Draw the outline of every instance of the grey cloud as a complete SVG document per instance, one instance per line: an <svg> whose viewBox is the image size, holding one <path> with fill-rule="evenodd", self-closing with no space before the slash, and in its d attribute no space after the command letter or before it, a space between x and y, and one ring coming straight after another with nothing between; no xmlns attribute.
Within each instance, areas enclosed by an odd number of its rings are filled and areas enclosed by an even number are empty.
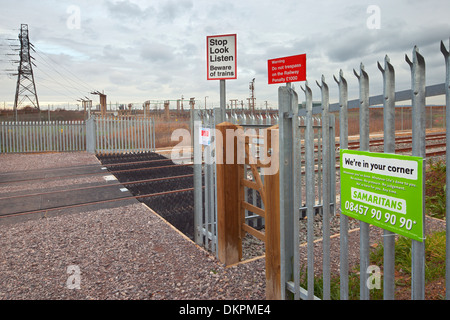
<svg viewBox="0 0 450 320"><path fill-rule="evenodd" d="M110 73L109 78L110 82L113 84L120 86L126 86L130 84L130 77L125 73L118 72L114 71L115 72Z"/></svg>
<svg viewBox="0 0 450 320"><path fill-rule="evenodd" d="M122 55L120 53L121 50L117 48L110 45L106 45L103 49L103 55L106 59L115 61L124 59Z"/></svg>
<svg viewBox="0 0 450 320"><path fill-rule="evenodd" d="M151 20L156 21L160 24L171 23L182 16L190 13L194 3L190 0L180 0L174 1L172 0L160 2L158 1L154 6L150 6L143 8L138 5L127 0L122 0L117 2L107 1L106 4L107 9L110 16L116 19L125 19L142 22Z"/></svg>
<svg viewBox="0 0 450 320"><path fill-rule="evenodd" d="M373 35L369 34L351 34L343 32L344 35L335 37L327 43L327 49L322 51L329 57L332 62L345 62L368 54L373 51L373 47L375 44L376 39Z"/></svg>
<svg viewBox="0 0 450 320"><path fill-rule="evenodd" d="M383 28L383 24L379 30L371 30L363 28L350 28L340 29L322 38L325 45L322 51L329 58L331 62L345 62L378 52L382 54L409 53L415 45L423 48L429 46L435 45L441 39L446 39L450 33L450 28L449 24L439 23L432 26L427 25L421 26L408 26L404 24L397 25L393 28L386 24Z"/></svg>
<svg viewBox="0 0 450 320"><path fill-rule="evenodd" d="M144 19L148 17L152 12L151 6L145 9L141 9L138 5L131 2L126 0L115 2L107 1L106 6L109 13L112 17L120 19L126 18L127 19Z"/></svg>
<svg viewBox="0 0 450 320"><path fill-rule="evenodd" d="M146 43L141 45L140 56L141 58L148 61L159 62L169 61L173 60L174 56L173 52L174 50L173 48L167 45L159 43Z"/></svg>
<svg viewBox="0 0 450 320"><path fill-rule="evenodd" d="M194 7L192 1L188 0L181 1L177 0L179 1L165 1L163 5L161 6L157 12L159 20L167 20L168 22L172 22L177 17L179 17Z"/></svg>

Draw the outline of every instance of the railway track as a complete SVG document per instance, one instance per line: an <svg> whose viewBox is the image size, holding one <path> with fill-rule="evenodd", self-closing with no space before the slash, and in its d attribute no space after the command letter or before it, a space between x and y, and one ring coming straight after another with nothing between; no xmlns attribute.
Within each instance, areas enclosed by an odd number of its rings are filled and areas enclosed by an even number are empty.
<svg viewBox="0 0 450 320"><path fill-rule="evenodd" d="M426 141L443 140L446 140L446 134L444 133L435 133L431 134L429 134L425 137ZM401 137L396 137L395 142L397 144L412 144L412 136L405 136ZM374 138L376 139L371 139L369 143L369 147L373 147L382 146L384 145L384 139L382 138ZM360 142L355 140L351 140L353 141L348 141L348 149L358 149L359 147ZM336 142L335 144L336 148L340 147L340 143ZM317 147L315 144L315 151L317 151ZM304 148L302 144L302 153ZM408 150L407 148L404 150ZM408 151L411 151L411 147L410 150Z"/></svg>
<svg viewBox="0 0 450 320"><path fill-rule="evenodd" d="M82 177L91 177L95 175L101 175L105 178L114 175L114 180L108 179L95 179L87 185L73 185L59 189L39 191L33 190L20 192L20 194L0 194L0 222L6 218L13 217L32 216L40 213L40 215L55 214L72 209L76 211L84 211L103 206L116 206L125 205L137 200L146 204L187 235L193 237L193 219L189 217L193 211L193 172L192 165L187 164L181 165L174 164L171 160L156 154L128 154L114 159L115 163L109 163L86 166L75 166L53 170L25 171L15 176L10 174L0 174L0 186L9 186L16 182L19 186L31 183L36 183L46 185L50 180L59 179L72 179ZM172 212L179 215L171 217ZM180 223L179 217L184 217ZM68 169L70 174L65 174ZM192 225L188 225L191 220Z"/></svg>
<svg viewBox="0 0 450 320"><path fill-rule="evenodd" d="M426 135L426 141L441 140L446 139L446 133L431 133ZM398 143L412 143L412 136L400 136L395 138L395 142ZM382 138L375 138L377 139L372 139L370 142L370 146L380 146L384 144L384 139ZM348 143L349 149L358 148L359 148L359 141L349 141ZM339 146L339 143L336 143L336 146Z"/></svg>
<svg viewBox="0 0 450 320"><path fill-rule="evenodd" d="M2 201L7 201L20 199L25 200L31 197L51 197L56 195L65 196L62 194L70 194L79 191L97 192L101 189L127 187L131 192L134 188L133 197L118 197L113 199L94 201L88 201L75 206L79 206L110 201L121 200L135 198L142 198L154 196L158 196L172 193L178 190L181 192L192 190L192 186L193 173L179 174L176 169L186 167L185 165L177 165L173 164L172 166L168 165L148 168L147 173L154 171L168 171L166 169L174 169L171 173L163 172L163 177L159 177L160 173L157 178L146 178L143 176L137 180L125 181L103 184L62 189L52 191L34 192L17 195L0 195L0 206ZM16 212L13 214L21 214L45 211L59 209L66 206L51 206L37 210L28 210L20 212ZM140 192L138 186L151 186L158 191L144 193ZM134 172L136 169L130 170L120 170L113 172L104 171L96 174L110 175L112 173ZM7 183L16 182L25 183L34 181L35 179L20 179L6 182L2 180L2 183ZM66 175L51 178L70 178L76 176L82 176L86 174L79 174L77 175ZM175 191L169 186L166 185L174 180L177 187ZM8 214L1 214L0 208L0 217L8 216ZM66 207L73 207L76 205L70 205ZM86 175L91 175L91 172Z"/></svg>
<svg viewBox="0 0 450 320"><path fill-rule="evenodd" d="M435 157L441 156L446 154L446 143L432 143L430 142L441 140L446 140L446 133L434 133L426 135L426 158ZM395 140L397 146L396 153L401 154L406 154L412 151L412 145L399 147L399 145L404 144L412 144L412 136L405 136L403 137L397 137ZM383 138L379 138L375 139L371 139L369 143L369 147L371 151L375 151L382 152L382 147L384 144ZM348 141L348 149L358 150L359 146L359 141ZM340 149L338 149L340 145L337 141L336 146L336 151ZM339 162L339 156L337 153L336 157L336 161ZM315 158L315 163L317 163L319 159ZM315 146L316 153L319 147ZM302 160L301 163L304 164L306 160ZM445 149L443 150L431 150L433 149ZM335 166L338 170L339 165ZM304 152L302 150L302 155ZM373 150L378 149L380 150Z"/></svg>
<svg viewBox="0 0 450 320"><path fill-rule="evenodd" d="M179 168L192 166L192 164L169 164L169 165L150 167L137 168L127 169L112 171L107 171L103 170L89 173L83 173L66 175L44 176L32 178L17 180L10 180L6 179L1 181L0 184L6 184L18 182L29 182L39 180L62 179L79 177L84 176L104 175L109 172L111 173L118 174L132 172L145 171L158 170L168 168ZM169 160L166 160L168 163L173 161ZM1 180L2 175L0 175L0 180ZM97 168L101 168L98 165Z"/></svg>
<svg viewBox="0 0 450 320"><path fill-rule="evenodd" d="M74 208L79 207L97 204L101 204L111 202L126 200L139 199L144 198L148 198L178 193L193 191L193 188L187 188L185 189L177 190L147 194L134 196L130 196L120 197L112 199L84 202L79 204L58 206L42 209L25 211L6 214L1 214L0 219L10 217L23 215L36 213L53 211L57 210Z"/></svg>
<svg viewBox="0 0 450 320"><path fill-rule="evenodd" d="M440 133L433 133L427 134L425 138L426 144L426 158L441 156L446 154L446 142L434 143L432 142L446 140L446 133L438 132ZM403 137L396 137L395 142L396 146L395 153L400 154L407 154L412 152L412 136L405 136ZM374 139L370 141L369 146L371 150L380 148L379 152L383 152L382 148L384 144L384 138L380 138L378 139ZM348 143L348 149L359 149L359 141L352 141ZM336 158L337 162L339 159L339 155ZM399 146L404 144L406 146ZM438 150L432 150L434 149L440 149Z"/></svg>
<svg viewBox="0 0 450 320"><path fill-rule="evenodd" d="M178 179L189 178L193 177L193 174L186 174L188 175L183 175L167 177L151 179L140 180L120 183L112 183L105 185L99 185L83 187L65 189L65 190L50 191L46 192L31 193L24 195L19 195L4 197L0 196L0 201L2 200L19 198L23 198L33 196L41 196L60 193L71 192L82 190L90 190L95 191L95 189L109 187L113 187L130 186L137 185L145 183L163 181L174 179Z"/></svg>

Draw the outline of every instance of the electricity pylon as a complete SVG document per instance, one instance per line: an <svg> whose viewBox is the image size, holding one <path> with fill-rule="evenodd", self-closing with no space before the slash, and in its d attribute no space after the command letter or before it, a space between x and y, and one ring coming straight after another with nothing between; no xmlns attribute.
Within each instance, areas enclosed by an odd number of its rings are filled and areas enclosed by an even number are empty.
<svg viewBox="0 0 450 320"><path fill-rule="evenodd" d="M33 67L34 63L30 60L35 58L33 58L30 53L30 50L34 50L32 45L29 40L28 24L21 24L21 27L19 35L20 45L20 58L17 76L17 83L15 96L14 109L16 116L17 121L17 111L18 107L22 105L25 100L30 101L34 108L39 109L39 105L34 78L32 65Z"/></svg>

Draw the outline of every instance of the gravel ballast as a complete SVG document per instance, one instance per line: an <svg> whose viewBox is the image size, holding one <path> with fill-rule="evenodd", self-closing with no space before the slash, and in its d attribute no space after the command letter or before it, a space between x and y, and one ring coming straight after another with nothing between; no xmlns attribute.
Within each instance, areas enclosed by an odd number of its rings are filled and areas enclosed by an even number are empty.
<svg viewBox="0 0 450 320"><path fill-rule="evenodd" d="M226 268L214 257L196 245L141 203L124 207L58 216L9 225L0 225L0 299L6 300L17 299L93 299L97 300L122 299L176 300L181 299L206 300L215 299L222 300L247 299L256 300L265 299L265 259L261 258ZM359 262L359 233L357 228L350 232L349 243L352 243L349 259L350 266ZM331 243L331 265L333 274L339 272L339 237L333 237ZM321 272L322 246L319 238L314 245L317 275ZM374 228L371 232L371 245L381 240L381 229ZM69 282L74 276L71 266L79 268L79 289L73 287L77 282ZM300 250L301 264L306 265L306 245L301 245ZM436 228L440 229L443 224L433 218L429 226L436 220ZM261 245L253 244L254 250L259 251Z"/></svg>
<svg viewBox="0 0 450 320"><path fill-rule="evenodd" d="M265 299L265 286L264 259L226 268L206 252L171 227L142 204L139 203L125 207L81 213L77 213L25 222L7 226L0 225L0 299ZM73 288L77 283L72 272L68 273L69 266L77 266L79 270L79 289Z"/></svg>

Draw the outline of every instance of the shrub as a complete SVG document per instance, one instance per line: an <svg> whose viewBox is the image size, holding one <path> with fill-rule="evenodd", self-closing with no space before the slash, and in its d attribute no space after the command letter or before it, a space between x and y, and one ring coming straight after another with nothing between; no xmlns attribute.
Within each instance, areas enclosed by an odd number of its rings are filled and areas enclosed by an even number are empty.
<svg viewBox="0 0 450 320"><path fill-rule="evenodd" d="M437 218L444 219L446 210L446 164L440 160L434 163L430 158L429 165L426 174L426 198L425 196L426 211L428 215Z"/></svg>

